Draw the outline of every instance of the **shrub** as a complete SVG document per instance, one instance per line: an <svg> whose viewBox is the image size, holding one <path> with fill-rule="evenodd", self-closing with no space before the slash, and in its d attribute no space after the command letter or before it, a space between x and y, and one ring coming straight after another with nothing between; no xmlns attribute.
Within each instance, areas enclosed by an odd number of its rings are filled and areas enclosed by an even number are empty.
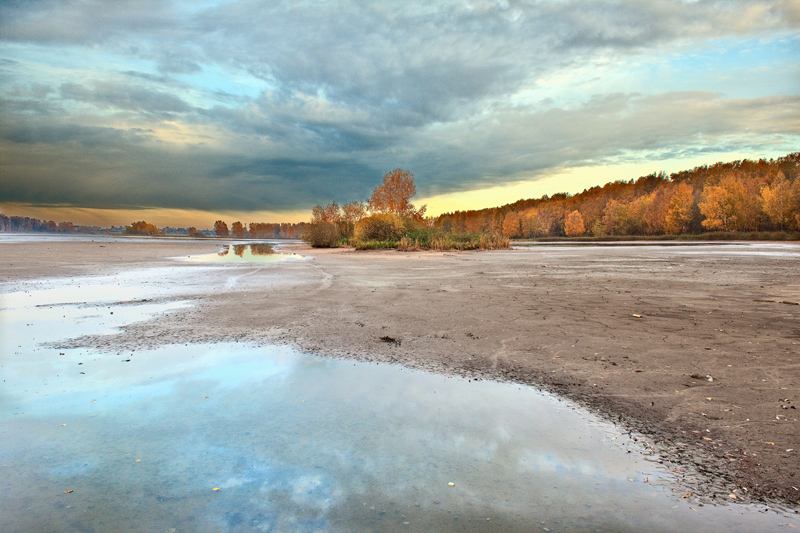
<svg viewBox="0 0 800 533"><path fill-rule="evenodd" d="M375 214L371 216L363 219L356 224L354 234L356 242L369 241L396 241L400 239L404 229L404 221L399 215L391 214Z"/></svg>
<svg viewBox="0 0 800 533"><path fill-rule="evenodd" d="M341 234L336 224L329 222L315 222L306 226L301 237L302 240L308 243L313 247L320 248L329 248L341 246Z"/></svg>

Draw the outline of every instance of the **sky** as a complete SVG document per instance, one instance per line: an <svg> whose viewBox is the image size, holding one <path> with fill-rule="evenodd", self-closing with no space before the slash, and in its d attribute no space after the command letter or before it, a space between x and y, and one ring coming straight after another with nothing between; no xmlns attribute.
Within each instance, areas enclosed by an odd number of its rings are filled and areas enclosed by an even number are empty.
<svg viewBox="0 0 800 533"><path fill-rule="evenodd" d="M1 1L0 6L0 212L83 224L120 225L143 219L158 225L210 227L217 218L255 222L309 220L312 205L368 199L386 171L404 167L416 175L416 204L428 203L428 214L495 206L558 192L576 193L588 187L660 171L672 172L721 161L778 157L800 150L800 1L760 1L650 0L431 1L83 0Z"/></svg>

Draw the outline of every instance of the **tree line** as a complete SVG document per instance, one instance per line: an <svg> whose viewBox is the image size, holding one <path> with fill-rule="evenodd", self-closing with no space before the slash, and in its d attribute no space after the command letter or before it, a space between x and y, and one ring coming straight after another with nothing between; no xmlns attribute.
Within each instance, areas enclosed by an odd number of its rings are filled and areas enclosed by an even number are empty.
<svg viewBox="0 0 800 533"><path fill-rule="evenodd" d="M275 239L287 238L289 239L300 238L307 223L303 222L297 223L251 223L247 226L240 221L233 222L230 229L225 221L221 220L217 220L214 224L214 232L217 237L226 237L231 236L237 238L243 238L245 237Z"/></svg>
<svg viewBox="0 0 800 533"><path fill-rule="evenodd" d="M7 216L0 213L0 232L36 232L59 233L70 233L76 231L76 226L71 222L58 222L41 220L36 218L21 216Z"/></svg>
<svg viewBox="0 0 800 533"><path fill-rule="evenodd" d="M435 227L452 232L492 232L515 238L640 235L666 235L697 234L714 231L735 232L766 231L800 231L800 151L777 159L743 160L701 166L668 175L662 172L627 181L620 180L587 189L578 194L559 193L534 199L522 200L499 207L442 214L432 222Z"/></svg>

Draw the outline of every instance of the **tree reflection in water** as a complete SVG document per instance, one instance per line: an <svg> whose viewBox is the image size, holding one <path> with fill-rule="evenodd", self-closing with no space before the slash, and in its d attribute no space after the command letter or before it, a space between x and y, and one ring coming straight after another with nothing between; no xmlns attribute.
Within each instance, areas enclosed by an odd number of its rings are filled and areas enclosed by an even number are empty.
<svg viewBox="0 0 800 533"><path fill-rule="evenodd" d="M236 244L238 245L233 245L233 249L236 256L241 257L243 257L248 245L244 244Z"/></svg>
<svg viewBox="0 0 800 533"><path fill-rule="evenodd" d="M251 243L250 248L253 255L261 256L266 255L271 255L275 253L274 249L270 244L266 243Z"/></svg>
<svg viewBox="0 0 800 533"><path fill-rule="evenodd" d="M218 253L219 256L222 257L227 256L229 252L229 248L226 248L225 250Z"/></svg>

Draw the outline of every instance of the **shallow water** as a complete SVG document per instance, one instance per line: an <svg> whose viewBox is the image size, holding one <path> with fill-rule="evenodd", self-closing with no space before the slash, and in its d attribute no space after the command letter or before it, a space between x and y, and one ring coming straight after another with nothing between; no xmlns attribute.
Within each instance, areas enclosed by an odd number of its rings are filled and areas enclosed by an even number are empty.
<svg viewBox="0 0 800 533"><path fill-rule="evenodd" d="M193 262L214 263L273 263L288 260L293 260L302 259L304 256L294 253L285 253L277 252L269 243L252 243L248 244L235 244L224 247L222 251L217 253L191 255L184 259Z"/></svg>
<svg viewBox="0 0 800 533"><path fill-rule="evenodd" d="M143 280L160 278L155 269L92 279L36 284L0 295L2 386L0 396L0 468L8 489L0 501L4 531L393 531L553 531L594 529L604 531L744 531L776 529L791 519L750 506L701 507L671 490L669 472L642 453L647 448L581 409L527 387L451 378L390 365L358 363L301 354L284 347L229 344L174 346L125 353L55 348L52 343L86 334L112 334L119 326L169 312L188 303L157 298L175 292L174 283L150 286Z"/></svg>

